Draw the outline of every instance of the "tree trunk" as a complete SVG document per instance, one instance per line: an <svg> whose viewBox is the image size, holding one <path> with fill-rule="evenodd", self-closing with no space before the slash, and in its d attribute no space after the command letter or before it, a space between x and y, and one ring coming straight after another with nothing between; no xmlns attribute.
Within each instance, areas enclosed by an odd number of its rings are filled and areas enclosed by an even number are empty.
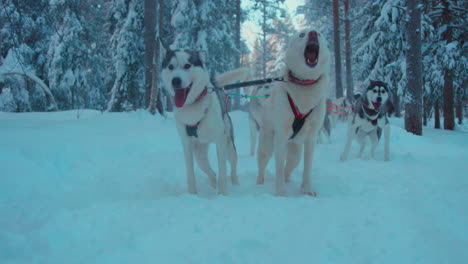
<svg viewBox="0 0 468 264"><path fill-rule="evenodd" d="M434 128L439 129L440 129L440 113L439 102L437 99L434 104Z"/></svg>
<svg viewBox="0 0 468 264"><path fill-rule="evenodd" d="M235 59L235 67L238 68L240 67L241 51L241 0L237 0L235 1L236 13L236 25L235 23L236 36L235 40L236 44L237 52ZM237 98L233 99L233 109L236 110L240 108L240 98ZM235 89L234 92L236 93L240 93L240 89Z"/></svg>
<svg viewBox="0 0 468 264"><path fill-rule="evenodd" d="M427 126L427 113L428 115L427 106L427 98L425 97L423 97L423 126Z"/></svg>
<svg viewBox="0 0 468 264"><path fill-rule="evenodd" d="M454 130L455 123L454 108L453 74L453 69L445 68L444 73L444 83L443 94L444 102L443 106L444 122L444 129L450 130ZM444 0L443 3L444 8L442 15L443 25L446 25L447 27L446 31L442 35L442 39L448 44L452 42L451 16L449 6L450 4L448 0Z"/></svg>
<svg viewBox="0 0 468 264"><path fill-rule="evenodd" d="M333 20L334 36L334 40L335 62L335 67L336 89L336 97L339 98L343 96L342 79L341 65L340 42L339 19L340 19L339 14L339 0L333 0Z"/></svg>
<svg viewBox="0 0 468 264"><path fill-rule="evenodd" d="M151 91L149 108L149 112L154 115L157 109L160 114L164 114L164 108L161 99L161 94L158 87L159 71L160 44L159 40L155 39L153 56L154 56L152 63L153 63L152 68L152 78ZM158 33L154 36L159 36L163 30L163 21L164 21L163 17L164 5L163 0L158 1L159 14L158 12L159 17L158 24Z"/></svg>
<svg viewBox="0 0 468 264"><path fill-rule="evenodd" d="M407 98L405 108L405 128L407 131L417 135L422 135L422 68L421 45L421 12L418 7L420 0L411 0L407 2L407 9L409 17L406 34L408 43L408 49L406 57L407 64L406 75L408 79L407 84Z"/></svg>
<svg viewBox="0 0 468 264"><path fill-rule="evenodd" d="M153 77L152 79L153 67L153 63L155 44L155 33L156 11L156 0L144 0L144 34L145 56L144 60L145 66L145 108L149 108L150 100L151 99L152 85Z"/></svg>
<svg viewBox="0 0 468 264"><path fill-rule="evenodd" d="M398 94L398 89L395 89L395 92L393 97L393 101L395 113L395 117L401 117L401 103L400 96Z"/></svg>
<svg viewBox="0 0 468 264"><path fill-rule="evenodd" d="M351 44L350 35L350 27L351 29L349 14L349 5L350 0L345 0L344 4L345 18L345 50L346 72L346 91L347 97L350 102L352 102L354 97L354 90L352 74L352 64L351 60L352 56Z"/></svg>
<svg viewBox="0 0 468 264"><path fill-rule="evenodd" d="M459 99L456 106L456 112L458 120L458 124L461 125L462 125L463 121L463 111L462 100Z"/></svg>

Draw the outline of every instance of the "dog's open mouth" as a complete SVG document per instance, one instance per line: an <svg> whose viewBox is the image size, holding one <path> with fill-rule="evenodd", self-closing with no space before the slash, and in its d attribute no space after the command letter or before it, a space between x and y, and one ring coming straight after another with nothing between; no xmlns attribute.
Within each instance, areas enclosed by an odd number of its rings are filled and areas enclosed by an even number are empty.
<svg viewBox="0 0 468 264"><path fill-rule="evenodd" d="M318 33L314 31L310 31L308 35L308 40L304 51L305 63L310 67L314 67L317 65L319 57L319 52L320 48L318 40Z"/></svg>
<svg viewBox="0 0 468 264"><path fill-rule="evenodd" d="M319 52L319 47L318 43L314 42L309 42L306 47L304 53L305 60L306 64L310 67L314 67L316 66L318 62Z"/></svg>
<svg viewBox="0 0 468 264"><path fill-rule="evenodd" d="M192 84L191 84L186 88L174 89L175 93L174 100L176 107L179 108L183 107L186 101L188 95L192 86Z"/></svg>
<svg viewBox="0 0 468 264"><path fill-rule="evenodd" d="M381 103L377 102L372 102L373 106L375 110L379 110L381 106Z"/></svg>

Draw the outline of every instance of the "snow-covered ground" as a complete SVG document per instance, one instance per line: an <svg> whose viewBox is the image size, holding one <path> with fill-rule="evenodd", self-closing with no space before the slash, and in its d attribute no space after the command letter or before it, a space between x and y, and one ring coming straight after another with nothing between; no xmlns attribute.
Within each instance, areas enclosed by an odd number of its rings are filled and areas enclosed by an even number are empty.
<svg viewBox="0 0 468 264"><path fill-rule="evenodd" d="M344 145L345 125L340 123L333 132L333 143L318 146L313 171L313 182L318 194L317 198L299 195L301 167L294 172L293 181L288 187L288 198L274 198L273 161L270 166L265 186L256 186L256 160L248 155L249 148L247 115L239 111L232 114L236 130L236 142L240 157L238 170L241 185L229 188L229 196L219 196L209 186L207 177L197 168L196 174L199 196L187 195L185 171L180 142L171 115L166 119L143 112L129 113L102 113L95 111L79 111L71 111L51 113L0 113L0 263L246 263L465 263L468 258L468 157L468 133L461 131L451 132L426 128L423 137L412 136L402 129L402 120L392 119L391 162L383 162L383 144L379 145L376 159L356 159L357 145L353 145L350 161L340 163L339 155ZM213 147L211 151L212 165L216 165Z"/></svg>

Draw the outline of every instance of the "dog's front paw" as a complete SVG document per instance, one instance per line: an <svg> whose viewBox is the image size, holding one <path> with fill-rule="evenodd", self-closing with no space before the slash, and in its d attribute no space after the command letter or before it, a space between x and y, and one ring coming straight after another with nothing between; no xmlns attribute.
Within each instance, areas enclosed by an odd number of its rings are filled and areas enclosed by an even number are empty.
<svg viewBox="0 0 468 264"><path fill-rule="evenodd" d="M340 156L340 160L342 161L346 161L347 159L347 154L346 156L343 152Z"/></svg>
<svg viewBox="0 0 468 264"><path fill-rule="evenodd" d="M385 155L384 157L384 161L390 161L390 159L389 155Z"/></svg>
<svg viewBox="0 0 468 264"><path fill-rule="evenodd" d="M196 195L197 193L197 189L194 187L189 187L188 190L189 193L192 194Z"/></svg>
<svg viewBox="0 0 468 264"><path fill-rule="evenodd" d="M226 183L222 183L222 181L218 181L218 194L221 195L227 195L227 190Z"/></svg>
<svg viewBox="0 0 468 264"><path fill-rule="evenodd" d="M301 192L306 195L314 197L318 196L316 195L318 194L314 191L312 189L309 184L309 186L307 186L303 185L305 184L301 184Z"/></svg>
<svg viewBox="0 0 468 264"><path fill-rule="evenodd" d="M239 182L237 175L236 177L232 177L231 180L233 185L240 185Z"/></svg>
<svg viewBox="0 0 468 264"><path fill-rule="evenodd" d="M281 197L285 197L286 195L286 191L284 186L278 186L276 189L275 196Z"/></svg>
<svg viewBox="0 0 468 264"><path fill-rule="evenodd" d="M261 185L264 184L264 178L259 176L257 178L257 182L256 183L257 185Z"/></svg>

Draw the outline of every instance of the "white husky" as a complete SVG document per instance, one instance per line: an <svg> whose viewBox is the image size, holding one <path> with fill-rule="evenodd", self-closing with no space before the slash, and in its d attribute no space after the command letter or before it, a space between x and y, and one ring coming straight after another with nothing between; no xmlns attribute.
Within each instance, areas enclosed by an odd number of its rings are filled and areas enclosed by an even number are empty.
<svg viewBox="0 0 468 264"><path fill-rule="evenodd" d="M285 182L289 182L292 170L298 166L302 152L302 146L304 146L304 165L302 185L302 193L316 197L311 185L312 163L317 135L323 123L326 109L325 104L326 96L329 85L329 49L323 36L313 29L297 33L293 36L286 51L284 76L288 81L275 83L271 96L263 108L262 113L262 120L257 157L259 170L256 184L264 184L265 168L274 150L276 169L276 195L285 196Z"/></svg>
<svg viewBox="0 0 468 264"><path fill-rule="evenodd" d="M234 143L233 131L231 119L225 109L222 96L217 92L209 92L210 88L214 87L210 80L205 64L204 53L194 51L162 49L162 78L165 88L173 99L176 107L174 112L177 128L183 147L187 173L188 192L193 194L197 193L194 171L194 155L200 168L208 175L212 187L217 187L220 194L227 194L226 167L226 161L229 160L231 169L231 179L233 184L238 184L238 179L236 173L237 155ZM223 74L216 79L217 86L223 86L229 83L246 78L249 73L248 69L243 68ZM208 143L215 143L216 147L219 175L218 182L216 176L208 161Z"/></svg>

